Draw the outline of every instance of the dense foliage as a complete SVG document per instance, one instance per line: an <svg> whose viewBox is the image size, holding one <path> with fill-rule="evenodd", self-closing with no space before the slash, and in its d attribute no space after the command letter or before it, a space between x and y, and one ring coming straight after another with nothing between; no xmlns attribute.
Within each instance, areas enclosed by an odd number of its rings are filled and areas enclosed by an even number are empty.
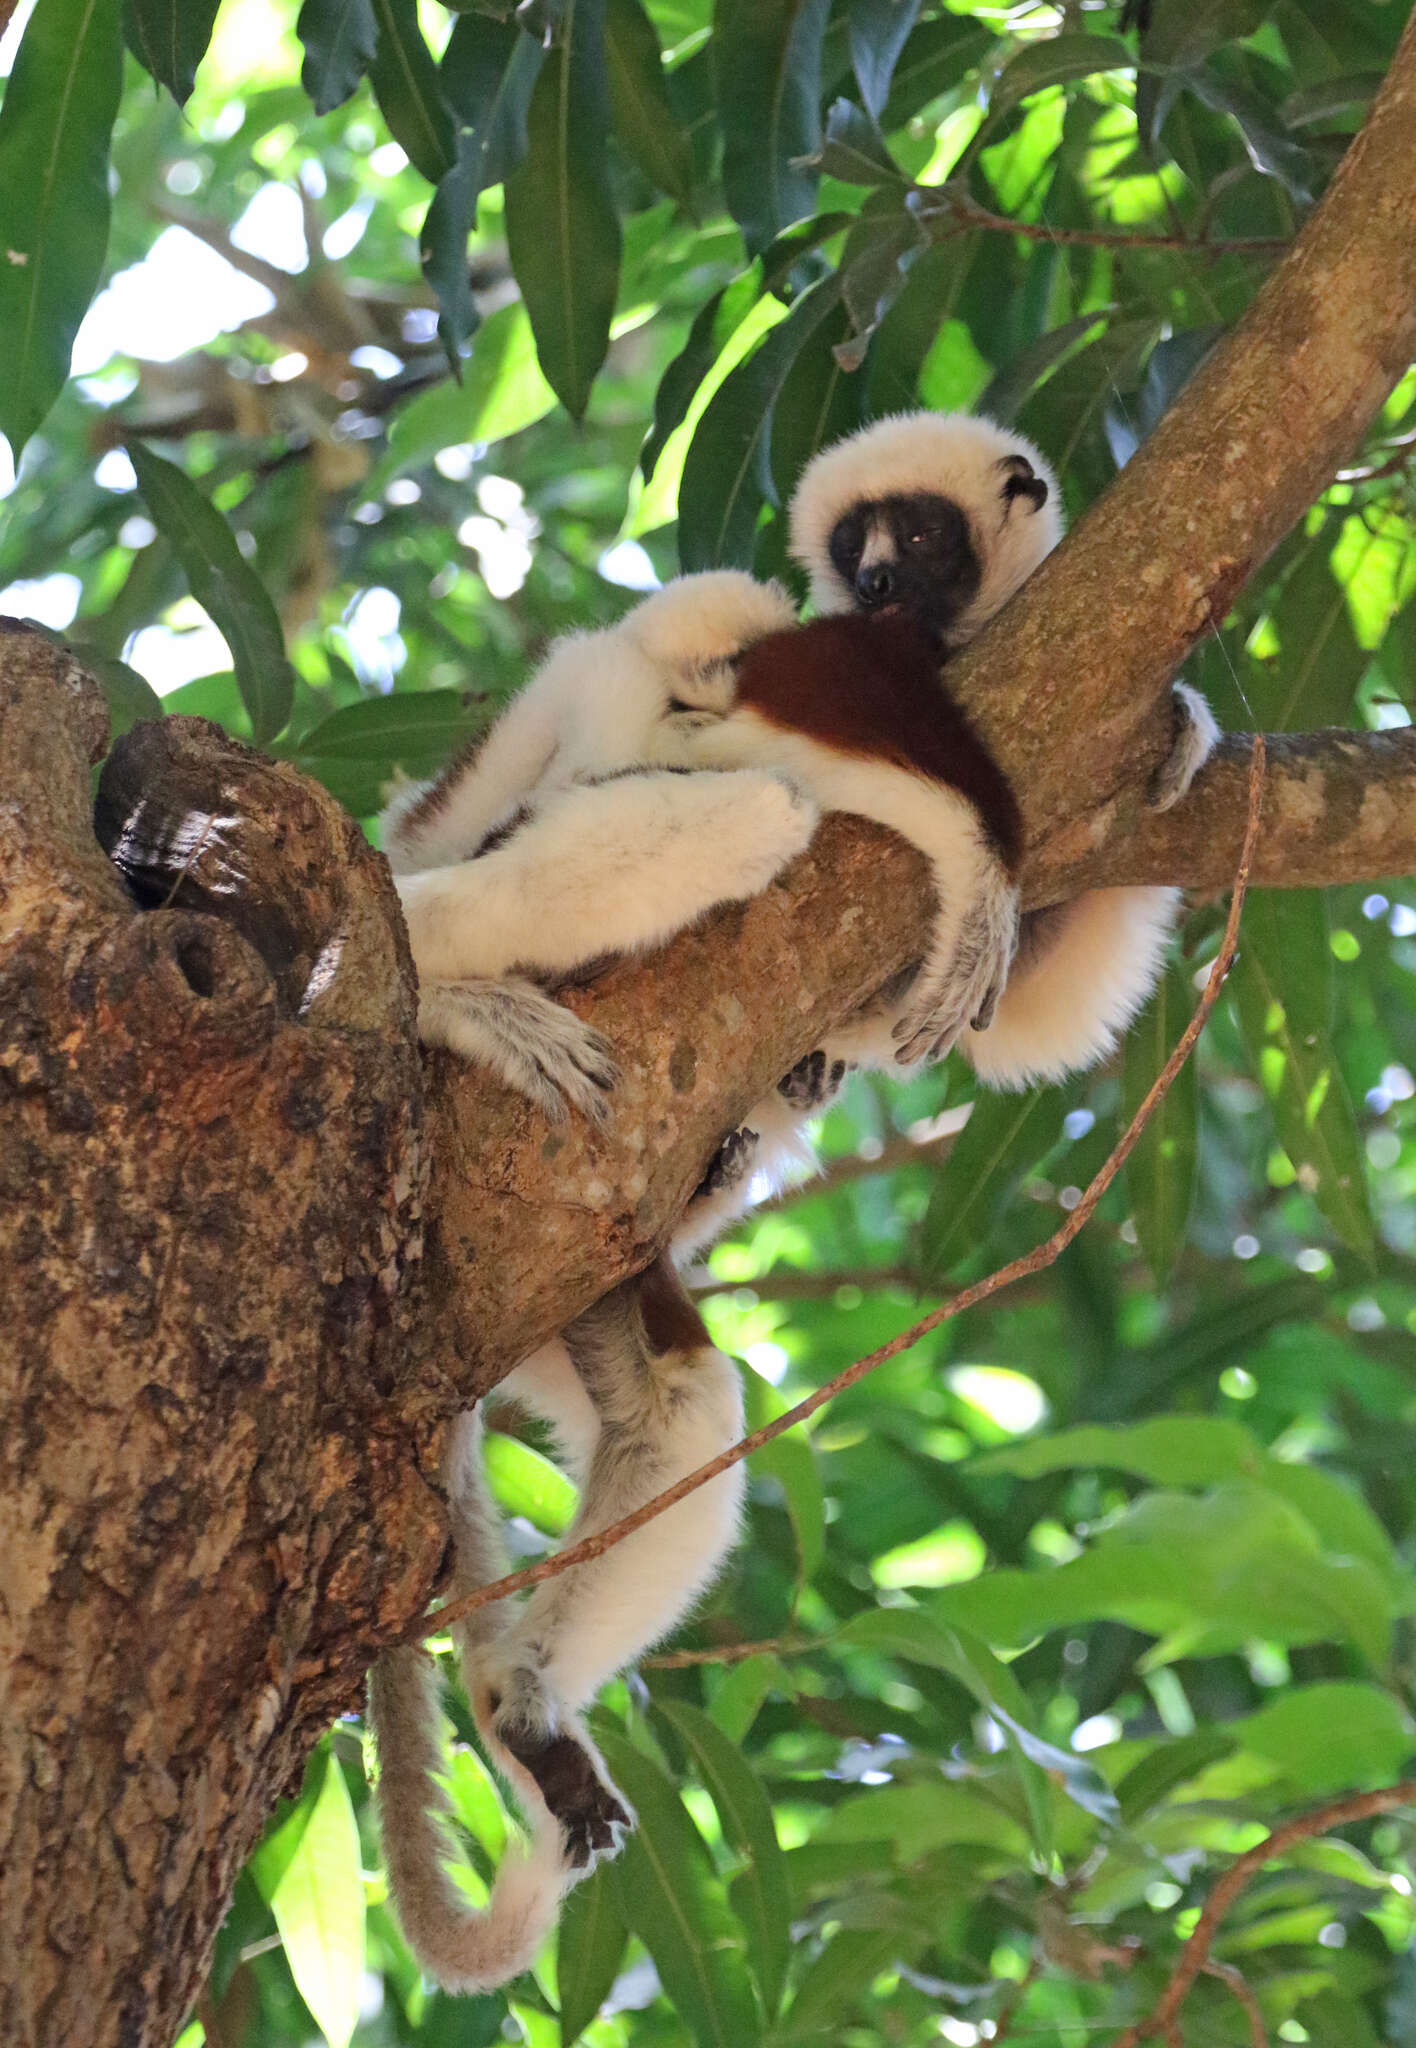
<svg viewBox="0 0 1416 2048"><path fill-rule="evenodd" d="M488 0L451 10L406 0L48 0L13 23L0 131L0 427L23 462L0 511L0 608L46 616L104 663L118 719L201 711L310 771L367 819L393 772L425 773L517 684L550 633L614 616L652 576L723 561L784 572L781 502L810 451L857 421L902 405L980 406L1021 423L1061 469L1074 515L1107 484L1304 218L1381 77L1407 14L1395 0L1153 0L1149 9L848 0ZM1051 1274L940 1330L753 1461L750 1516L732 1571L676 1647L751 1656L656 1660L606 1698L598 1726L642 1824L621 1860L574 1895L554 1954L507 1996L454 2002L421 1985L385 1906L356 1725L339 1726L243 1878L186 2048L331 2043L635 2043L1105 2041L1149 2007L1218 1870L1292 1810L1397 1779L1411 1754L1416 1516L1416 889L1251 898L1240 965L1203 1048L1094 1224ZM1111 1069L1068 1087L976 1104L954 1066L900 1089L859 1082L825 1122L826 1177L738 1230L700 1276L717 1338L743 1358L756 1420L907 1323L913 1305L1037 1242L1073 1201L1179 1032L1217 921L1196 907L1171 978ZM1366 451L1244 593L1199 678L1227 725L1407 723L1416 380L1405 381ZM1354 2048L1416 2038L1416 1835L1395 1815L1285 1854L1240 1899L1184 2012L1190 2046L1276 2039ZM491 1469L527 1555L567 1525L571 1489L510 1417ZM508 1825L463 1716L453 1784L475 1891Z"/></svg>

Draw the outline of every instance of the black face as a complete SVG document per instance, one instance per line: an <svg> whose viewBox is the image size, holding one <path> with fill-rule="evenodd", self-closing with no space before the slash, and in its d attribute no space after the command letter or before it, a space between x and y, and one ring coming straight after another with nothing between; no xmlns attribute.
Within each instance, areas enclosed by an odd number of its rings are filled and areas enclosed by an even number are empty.
<svg viewBox="0 0 1416 2048"><path fill-rule="evenodd" d="M935 493L892 495L858 503L841 516L831 534L827 547L833 568L854 595L855 607L865 613L903 613L923 628L942 651L949 643L953 624L977 595L982 574L965 515L953 500Z"/></svg>

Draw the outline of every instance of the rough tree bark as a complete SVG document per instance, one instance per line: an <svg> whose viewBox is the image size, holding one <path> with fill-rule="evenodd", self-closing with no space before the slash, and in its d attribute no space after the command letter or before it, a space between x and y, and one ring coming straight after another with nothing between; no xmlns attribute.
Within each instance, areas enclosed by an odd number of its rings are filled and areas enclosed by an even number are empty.
<svg viewBox="0 0 1416 2048"><path fill-rule="evenodd" d="M838 818L775 889L569 997L616 1040L626 1076L608 1132L546 1126L479 1076L412 1048L410 970L386 871L322 792L191 720L144 729L117 755L107 792L142 908L97 849L89 818L89 765L105 743L99 697L70 660L36 635L5 635L0 640L0 1536L7 1567L0 1619L0 2032L19 2048L162 2048L191 2004L234 1876L278 1791L334 1711L354 1703L369 1656L427 1600L443 1549L434 1464L442 1422L534 1343L651 1254L722 1131L847 1008L913 955L929 907L920 861L890 836ZM1373 115L1292 254L1100 507L957 672L1027 798L1030 900L1047 901L1087 881L1225 882L1241 835L1242 748L1230 745L1182 809L1163 821L1143 814L1143 786L1163 739L1162 692L1182 657L1350 450L1416 346L1416 29L1410 29ZM1257 881L1307 883L1380 876L1416 865L1416 739L1406 733L1276 741Z"/></svg>

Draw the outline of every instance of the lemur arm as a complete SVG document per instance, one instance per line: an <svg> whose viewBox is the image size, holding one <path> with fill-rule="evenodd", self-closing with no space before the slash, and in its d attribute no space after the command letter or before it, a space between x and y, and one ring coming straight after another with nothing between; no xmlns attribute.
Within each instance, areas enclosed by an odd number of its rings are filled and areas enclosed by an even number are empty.
<svg viewBox="0 0 1416 2048"><path fill-rule="evenodd" d="M401 789L387 805L379 820L380 844L396 876L469 858L486 837L528 798L550 763L558 742L561 714L556 692L533 683L508 705L489 731L455 754L430 782Z"/></svg>

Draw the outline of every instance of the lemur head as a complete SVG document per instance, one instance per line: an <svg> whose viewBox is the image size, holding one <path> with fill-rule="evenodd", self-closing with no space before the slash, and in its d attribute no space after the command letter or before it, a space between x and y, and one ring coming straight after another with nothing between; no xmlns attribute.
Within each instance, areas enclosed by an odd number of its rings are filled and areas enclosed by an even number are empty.
<svg viewBox="0 0 1416 2048"><path fill-rule="evenodd" d="M966 643L996 613L1056 543L1062 530L1056 478L1038 450L1023 437L981 416L922 412L881 419L822 451L807 467L790 502L791 553L810 575L812 599L821 612L905 613L925 628L942 655Z"/></svg>

